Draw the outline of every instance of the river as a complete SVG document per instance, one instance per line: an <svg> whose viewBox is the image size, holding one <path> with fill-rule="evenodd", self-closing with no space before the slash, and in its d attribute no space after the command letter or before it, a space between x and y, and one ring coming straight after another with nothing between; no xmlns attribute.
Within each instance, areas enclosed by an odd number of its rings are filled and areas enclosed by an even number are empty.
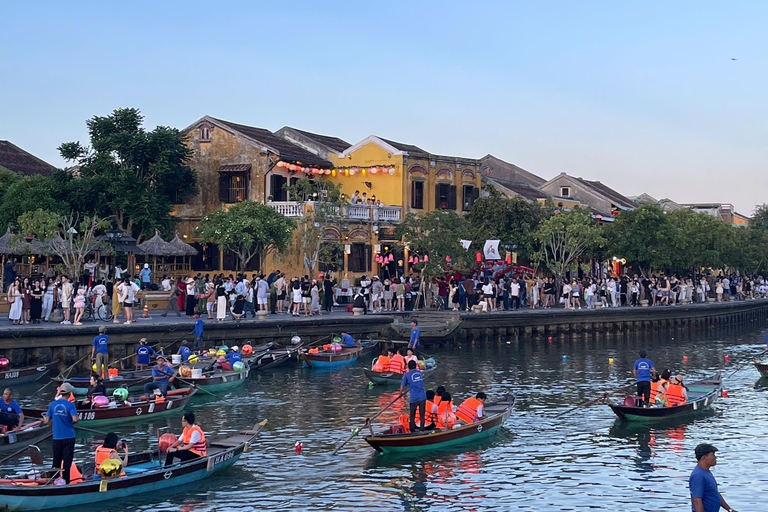
<svg viewBox="0 0 768 512"><path fill-rule="evenodd" d="M287 510L464 511L574 511L578 510L641 511L691 510L686 480L695 464L693 449L700 442L711 442L719 448L717 465L713 471L728 502L738 510L763 510L761 491L768 488L768 465L766 461L768 418L765 388L752 364L724 381L730 397L717 400L714 412L670 424L638 425L620 423L606 405L590 405L556 420L555 414L631 381L631 365L642 347L657 366L681 373L689 380L723 369L725 377L764 348L765 330L745 334L674 340L669 334L652 340L495 341L432 349L439 366L427 383L431 388L444 383L456 401L483 389L491 398L518 392L518 406L500 433L475 445L458 446L438 452L385 456L377 455L360 437L352 441L336 457L330 453L358 425L397 395L393 388L369 387L360 369L369 359L335 371L303 370L297 365L254 374L244 387L226 397L239 397L233 404L199 400L190 407L207 433L247 428L266 417L269 421L257 444L231 469L175 493L167 492L83 508L78 512L114 510L159 511L283 511ZM117 427L116 431L129 440L131 449L139 450L156 441L155 428L168 426L180 433L180 418L173 418ZM91 438L78 439L78 460L90 456ZM41 397L24 400L26 387L16 393L23 402L40 405ZM391 422L401 411L395 407L379 418ZM298 456L293 445L302 442L304 451ZM42 444L44 455L50 458L50 444Z"/></svg>

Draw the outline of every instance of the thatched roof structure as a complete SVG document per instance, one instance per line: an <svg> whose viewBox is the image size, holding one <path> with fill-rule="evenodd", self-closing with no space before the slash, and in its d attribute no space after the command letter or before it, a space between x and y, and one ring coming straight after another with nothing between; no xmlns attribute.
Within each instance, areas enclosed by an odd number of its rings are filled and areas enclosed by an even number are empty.
<svg viewBox="0 0 768 512"><path fill-rule="evenodd" d="M12 233L9 226L6 232L0 239L0 254L13 255L36 254L43 254L47 252L47 248L46 244L35 239L33 239L29 242L18 236Z"/></svg>
<svg viewBox="0 0 768 512"><path fill-rule="evenodd" d="M156 231L156 234L148 240L137 245L144 254L155 256L175 256L179 255L178 250L169 243L163 240L159 234L159 231Z"/></svg>
<svg viewBox="0 0 768 512"><path fill-rule="evenodd" d="M198 250L189 244L186 243L180 239L177 232L174 239L169 243L174 249L178 251L177 255L182 256L193 256L198 254Z"/></svg>

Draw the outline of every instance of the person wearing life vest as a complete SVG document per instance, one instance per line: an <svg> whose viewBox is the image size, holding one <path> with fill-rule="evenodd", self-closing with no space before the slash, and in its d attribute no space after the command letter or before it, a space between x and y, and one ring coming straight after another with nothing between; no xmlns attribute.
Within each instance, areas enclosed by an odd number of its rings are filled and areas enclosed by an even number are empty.
<svg viewBox="0 0 768 512"><path fill-rule="evenodd" d="M391 359L390 356L390 350L386 348L382 350L381 355L377 359L374 370L375 371L387 372L388 368ZM378 370L375 368L380 368Z"/></svg>
<svg viewBox="0 0 768 512"><path fill-rule="evenodd" d="M651 383L651 387L650 400L651 404L660 403L663 401L661 400L657 400L657 395L666 393L666 391L671 373L670 369L665 369L660 376L656 376L656 379L652 378Z"/></svg>
<svg viewBox="0 0 768 512"><path fill-rule="evenodd" d="M413 360L414 361L418 364L418 359L416 355L414 355L413 349L408 348L405 358L405 365L407 366L409 362Z"/></svg>
<svg viewBox="0 0 768 512"><path fill-rule="evenodd" d="M483 406L487 396L482 392L478 392L475 397L466 399L456 410L456 417L468 423L473 423L483 418L484 416Z"/></svg>
<svg viewBox="0 0 768 512"><path fill-rule="evenodd" d="M125 441L121 443L120 447L124 452L123 458L121 459L118 453L118 438L117 434L110 432L105 436L103 444L97 447L95 451L95 471L98 472L102 463L108 459L114 459L120 461L123 469L128 466L128 451L127 444ZM126 475L125 474L124 470L121 475L122 476Z"/></svg>
<svg viewBox="0 0 768 512"><path fill-rule="evenodd" d="M450 429L456 424L456 415L453 409L452 397L449 392L443 391L438 407L436 422L437 428L444 429Z"/></svg>
<svg viewBox="0 0 768 512"><path fill-rule="evenodd" d="M668 407L683 405L687 402L687 389L683 383L683 379L681 375L677 375L670 380L670 381L666 391L667 403Z"/></svg>
<svg viewBox="0 0 768 512"><path fill-rule="evenodd" d="M446 389L445 387L441 385L436 388L435 393L435 397L434 402L437 406L441 403L443 395L446 394Z"/></svg>
<svg viewBox="0 0 768 512"><path fill-rule="evenodd" d="M402 351L400 348L391 359L388 366L388 372L403 374L406 372L406 364L404 356L402 355Z"/></svg>
<svg viewBox="0 0 768 512"><path fill-rule="evenodd" d="M174 443L168 447L165 466L169 466L173 464L174 458L178 458L182 462L184 462L206 456L207 453L205 435L201 428L195 424L195 415L191 412L187 412L182 417L183 432L181 437Z"/></svg>
<svg viewBox="0 0 768 512"><path fill-rule="evenodd" d="M434 430L436 427L436 423L438 411L438 407L435 403L435 392L429 389L426 393L425 417L424 424L425 425L424 430ZM416 411L415 423L420 423L420 416L418 408Z"/></svg>

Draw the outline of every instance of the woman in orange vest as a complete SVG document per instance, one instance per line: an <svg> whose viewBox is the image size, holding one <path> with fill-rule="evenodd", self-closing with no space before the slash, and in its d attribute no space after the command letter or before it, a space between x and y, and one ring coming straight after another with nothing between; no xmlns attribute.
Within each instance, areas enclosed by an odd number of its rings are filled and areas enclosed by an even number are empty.
<svg viewBox="0 0 768 512"><path fill-rule="evenodd" d="M671 374L671 370L665 369L657 381L651 381L651 385L650 404L656 403L656 397L661 393L665 393L667 388L669 379Z"/></svg>
<svg viewBox="0 0 768 512"><path fill-rule="evenodd" d="M427 398L425 408L425 413L424 430L432 430L436 428L436 423L438 411L438 407L434 402L436 394L431 390L426 390L426 396ZM420 417L419 410L416 409L415 423L420 424Z"/></svg>
<svg viewBox="0 0 768 512"><path fill-rule="evenodd" d="M443 395L446 394L446 390L444 386L441 385L436 388L435 393L434 403L439 406L442 400Z"/></svg>
<svg viewBox="0 0 768 512"><path fill-rule="evenodd" d="M402 348L391 358L387 371L390 372L402 374L405 373L406 365L404 356L402 354Z"/></svg>
<svg viewBox="0 0 768 512"><path fill-rule="evenodd" d="M124 451L124 456L121 460L117 450L118 438L117 434L110 432L105 437L103 444L97 447L95 451L95 471L97 474L103 461L110 458L118 460L121 462L123 468L128 467L128 452L127 445L124 441L121 446ZM125 472L122 472L122 476L124 476Z"/></svg>
<svg viewBox="0 0 768 512"><path fill-rule="evenodd" d="M438 409L436 423L437 428L444 429L448 428L449 429L455 425L456 421L456 416L453 410L452 398L450 394L444 391L442 394L441 399L438 405ZM438 388L439 390L442 386Z"/></svg>
<svg viewBox="0 0 768 512"><path fill-rule="evenodd" d="M383 349L381 355L377 359L372 368L373 371L386 372L388 368L390 362L389 349Z"/></svg>
<svg viewBox="0 0 768 512"><path fill-rule="evenodd" d="M176 442L169 446L165 463L165 467L173 464L173 459L177 458L184 462L206 456L207 452L205 435L201 428L195 424L195 417L193 412L188 412L183 415L182 419L183 431L182 435Z"/></svg>
<svg viewBox="0 0 768 512"><path fill-rule="evenodd" d="M483 407L486 397L485 393L481 392L478 392L475 397L466 399L456 410L456 417L468 423L473 423L484 417Z"/></svg>
<svg viewBox="0 0 768 512"><path fill-rule="evenodd" d="M687 389L683 383L683 379L681 375L677 375L670 380L667 388L666 393L668 403L667 406L676 406L685 404L687 401Z"/></svg>

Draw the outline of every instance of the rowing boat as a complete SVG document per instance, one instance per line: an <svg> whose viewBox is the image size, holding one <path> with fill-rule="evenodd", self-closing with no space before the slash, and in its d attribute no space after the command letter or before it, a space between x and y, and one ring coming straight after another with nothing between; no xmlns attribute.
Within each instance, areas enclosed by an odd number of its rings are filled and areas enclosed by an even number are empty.
<svg viewBox="0 0 768 512"><path fill-rule="evenodd" d="M353 348L343 348L337 352L330 350L324 350L314 353L310 353L308 349L302 349L299 353L299 357L305 367L316 368L334 367L354 363L364 348L358 346Z"/></svg>
<svg viewBox="0 0 768 512"><path fill-rule="evenodd" d="M362 371L371 383L382 385L400 385L404 374L395 372L389 372L373 371L377 358L371 362L371 368L363 368ZM436 370L436 361L432 358L424 360L425 366L422 372L425 377Z"/></svg>
<svg viewBox="0 0 768 512"><path fill-rule="evenodd" d="M755 362L755 366L758 371L763 378L768 378L768 364L765 363Z"/></svg>
<svg viewBox="0 0 768 512"><path fill-rule="evenodd" d="M220 437L210 439L206 456L164 467L164 454L156 450L130 455L124 476L108 478L93 477L89 471L83 471L84 482L61 486L53 485L53 478L38 478L4 479L0 485L0 506L3 510L18 511L59 509L101 502L105 502L142 494L150 499L167 499L175 488L194 482L203 481L213 474L234 464L250 447L266 423L266 419L251 429Z"/></svg>
<svg viewBox="0 0 768 512"><path fill-rule="evenodd" d="M209 391L220 391L243 385L250 372L249 365L246 364L242 372L222 370L221 367L209 372L204 372L202 378L180 377L187 384L201 387Z"/></svg>
<svg viewBox="0 0 768 512"><path fill-rule="evenodd" d="M113 402L103 407L95 407L81 406L77 408L78 424L102 424L131 421L160 416L168 415L184 408L189 400L198 390L194 388L184 388L167 392L167 398L161 401L143 395L139 397L130 397L126 402L119 404ZM46 413L48 409L26 408L21 408L26 416L38 418Z"/></svg>
<svg viewBox="0 0 768 512"><path fill-rule="evenodd" d="M130 389L140 387L152 380L151 368L150 370L140 370L124 372L117 376L102 380L102 383L109 395L117 388L123 388ZM85 395L90 385L90 377L71 377L65 379L57 376L51 379L58 387L64 382L70 383L73 387L73 392L77 395Z"/></svg>
<svg viewBox="0 0 768 512"><path fill-rule="evenodd" d="M710 377L687 384L688 392L688 401L684 404L666 407L657 405L649 407L638 407L634 405L635 401L634 397L628 397L620 401L607 403L619 419L631 421L650 421L698 413L711 407L721 391L721 374L717 373Z"/></svg>
<svg viewBox="0 0 768 512"><path fill-rule="evenodd" d="M38 380L58 365L58 360L54 361L37 366L29 366L21 368L11 369L0 371L0 381L5 385L15 385L33 382Z"/></svg>
<svg viewBox="0 0 768 512"><path fill-rule="evenodd" d="M510 415L515 403L516 396L512 395L502 401L484 405L485 417L474 423L457 425L450 429L440 429L411 433L392 433L385 431L364 437L365 441L378 452L383 453L411 452L417 450L438 449L458 444L472 442L491 435L497 432Z"/></svg>
<svg viewBox="0 0 768 512"><path fill-rule="evenodd" d="M30 417L25 417L24 424L18 430L10 430L4 433L0 434L0 453L5 453L22 448L27 445L34 444L47 437L50 432L50 426L42 424L42 420L36 420Z"/></svg>

